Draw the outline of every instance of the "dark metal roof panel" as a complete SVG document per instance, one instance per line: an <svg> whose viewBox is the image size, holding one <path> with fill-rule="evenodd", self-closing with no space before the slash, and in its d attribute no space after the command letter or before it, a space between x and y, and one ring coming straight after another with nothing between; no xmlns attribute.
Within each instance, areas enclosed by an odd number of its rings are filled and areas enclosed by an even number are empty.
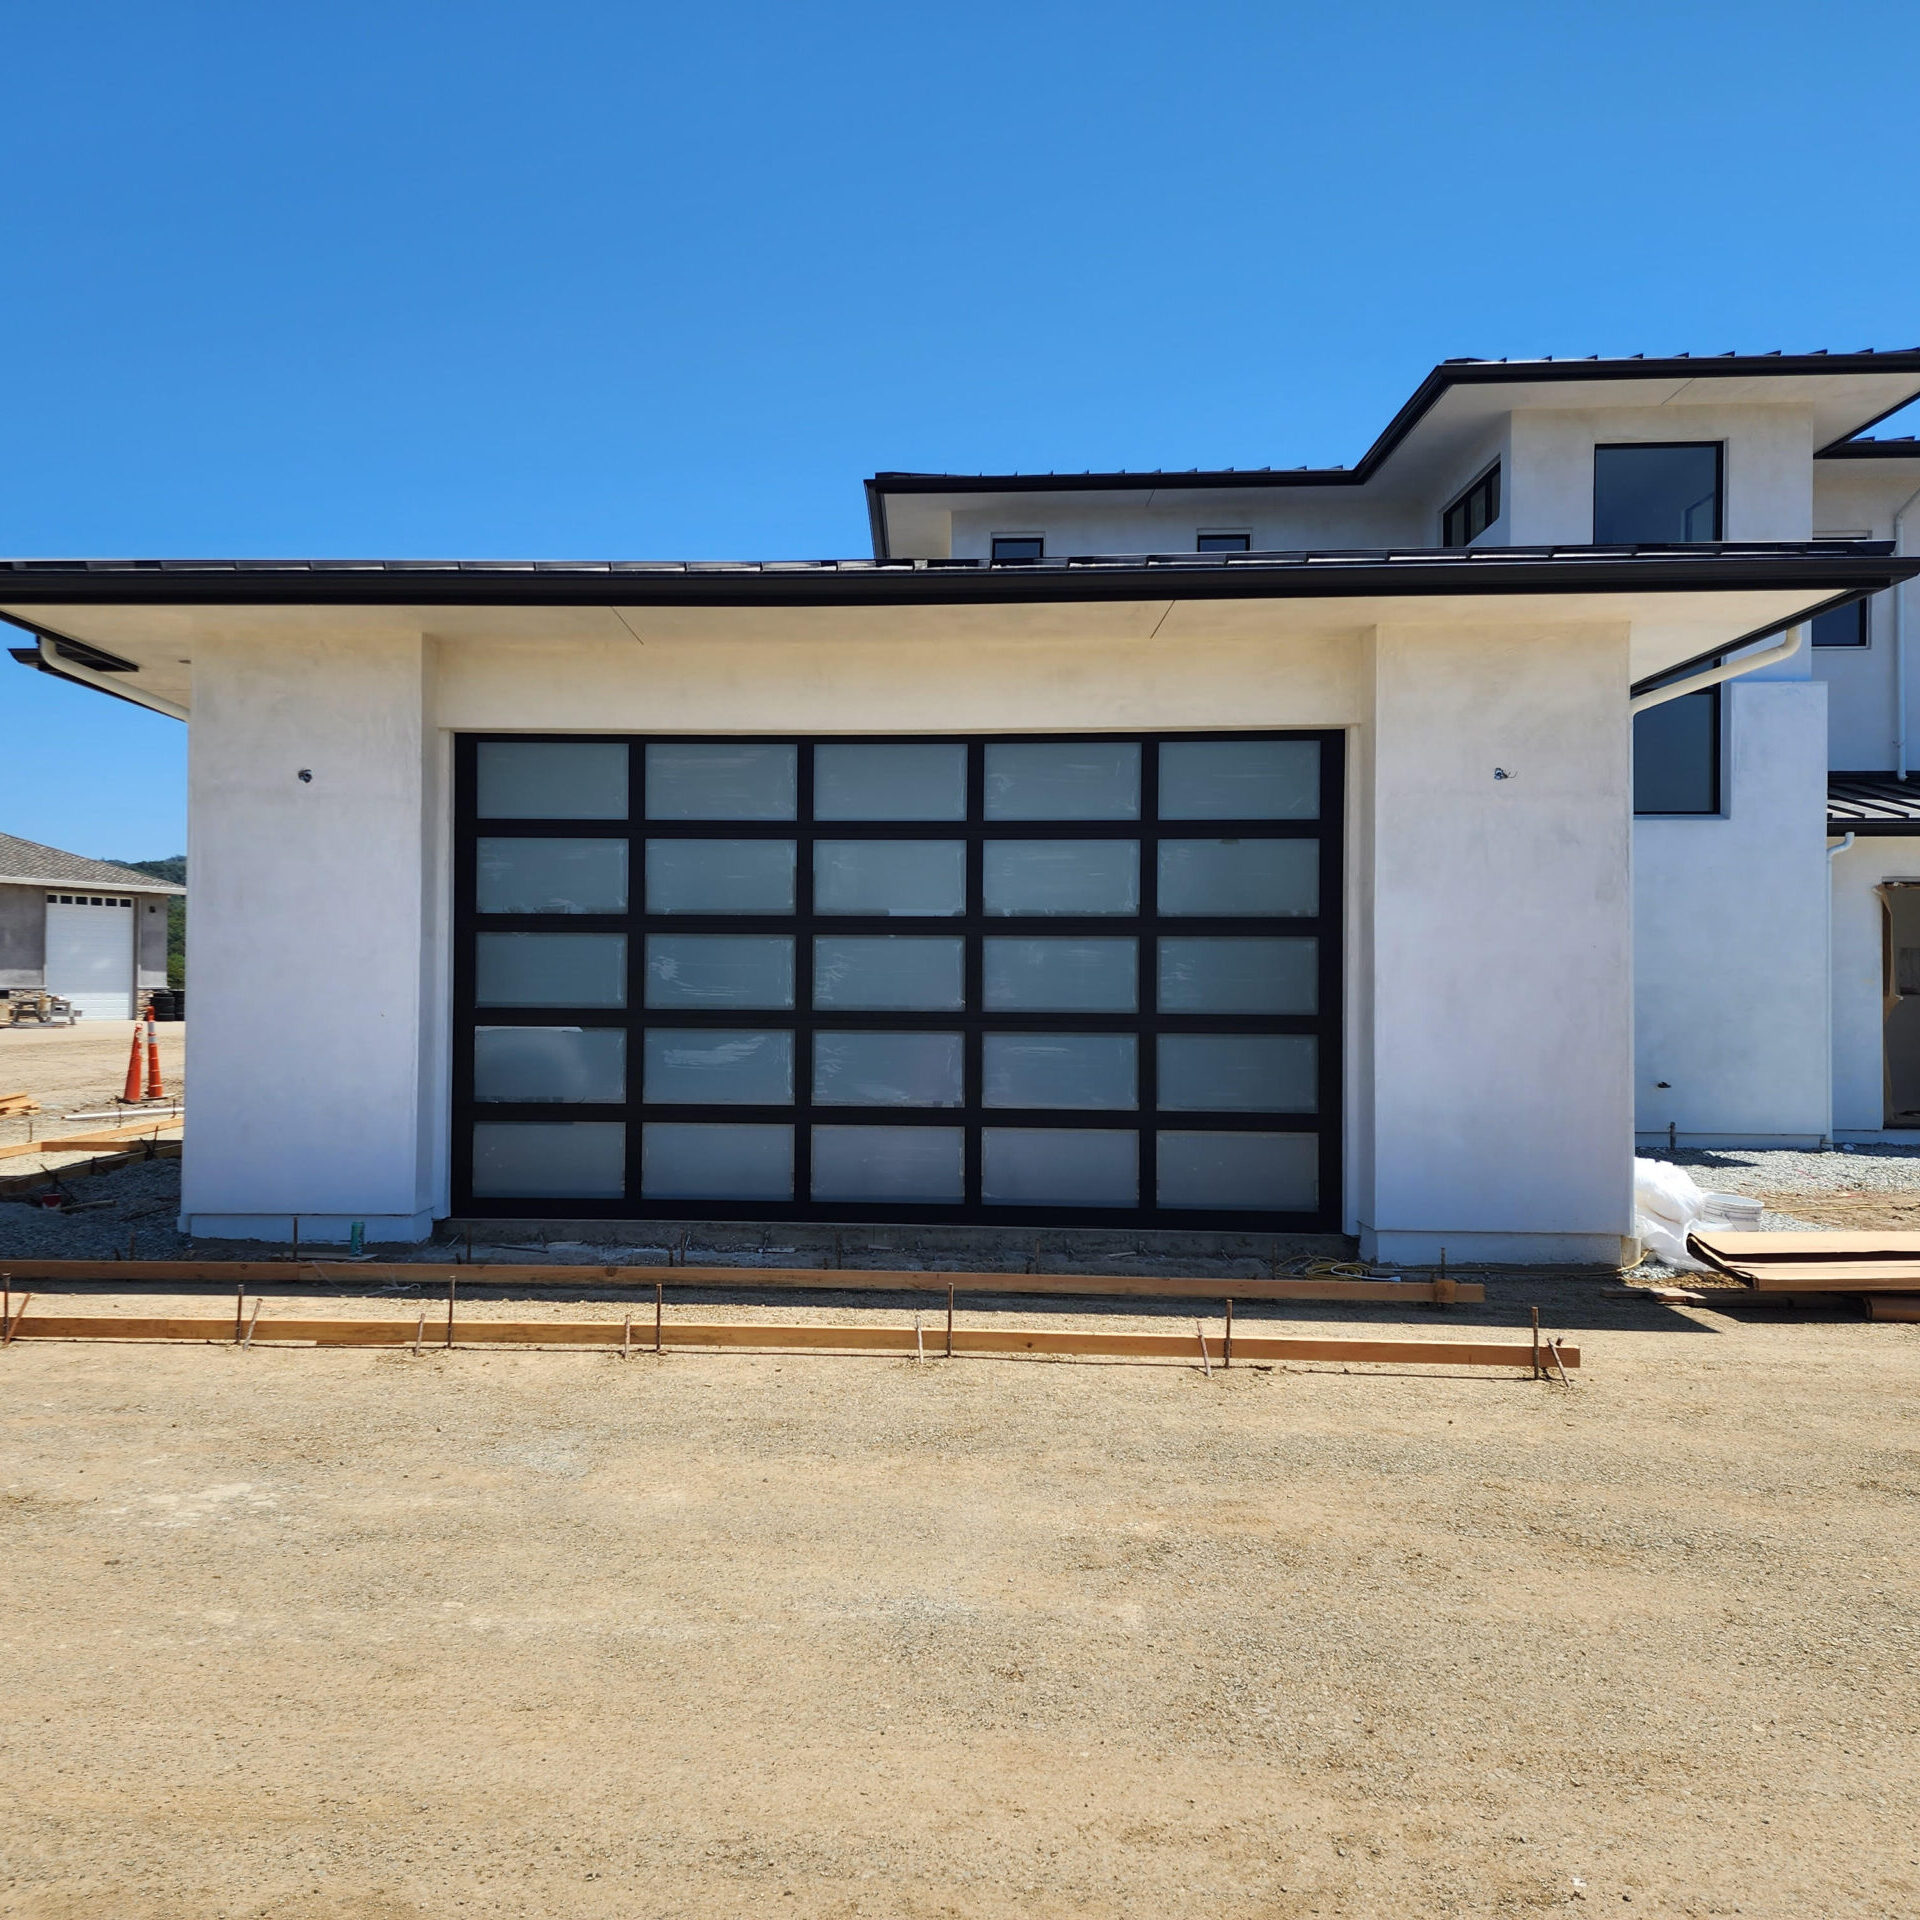
<svg viewBox="0 0 1920 1920"><path fill-rule="evenodd" d="M1851 832L1864 835L1920 835L1920 779L1910 775L1905 781L1892 772L1835 772L1829 775L1828 802L1828 831L1836 835Z"/></svg>
<svg viewBox="0 0 1920 1920"><path fill-rule="evenodd" d="M1483 593L1828 589L1840 595L1873 592L1920 572L1920 558L1895 557L1888 541L1314 551L1058 556L1039 561L562 562L204 561L0 560L0 605L17 607L84 604L593 605L738 605L1007 603L1145 598L1270 598Z"/></svg>

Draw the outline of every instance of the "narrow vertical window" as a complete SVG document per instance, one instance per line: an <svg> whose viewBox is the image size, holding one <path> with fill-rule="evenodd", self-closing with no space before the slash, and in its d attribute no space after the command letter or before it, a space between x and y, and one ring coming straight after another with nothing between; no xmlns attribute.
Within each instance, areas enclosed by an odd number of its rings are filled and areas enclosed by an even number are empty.
<svg viewBox="0 0 1920 1920"><path fill-rule="evenodd" d="M1496 464L1463 492L1443 513L1443 545L1449 548L1466 547L1499 518L1501 508L1500 489L1500 467Z"/></svg>

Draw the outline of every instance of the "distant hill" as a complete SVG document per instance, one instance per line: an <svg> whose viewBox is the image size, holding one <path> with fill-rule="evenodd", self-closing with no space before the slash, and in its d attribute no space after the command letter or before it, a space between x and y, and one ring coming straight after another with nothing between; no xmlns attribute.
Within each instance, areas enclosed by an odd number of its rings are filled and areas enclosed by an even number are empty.
<svg viewBox="0 0 1920 1920"><path fill-rule="evenodd" d="M185 945L186 901L179 896L168 900L168 984L173 987L185 986ZM183 854L155 860L117 860L113 863L177 885L187 885L187 858Z"/></svg>

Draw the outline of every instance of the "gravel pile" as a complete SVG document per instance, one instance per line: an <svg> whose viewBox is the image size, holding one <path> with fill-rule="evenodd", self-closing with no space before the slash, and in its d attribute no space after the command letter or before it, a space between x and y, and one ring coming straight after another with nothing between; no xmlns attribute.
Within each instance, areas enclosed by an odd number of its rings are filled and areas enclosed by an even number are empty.
<svg viewBox="0 0 1920 1920"><path fill-rule="evenodd" d="M1743 1194L1762 1194L1920 1191L1920 1146L1863 1145L1822 1151L1755 1150L1740 1148L1682 1151L1644 1156L1684 1167L1703 1189Z"/></svg>

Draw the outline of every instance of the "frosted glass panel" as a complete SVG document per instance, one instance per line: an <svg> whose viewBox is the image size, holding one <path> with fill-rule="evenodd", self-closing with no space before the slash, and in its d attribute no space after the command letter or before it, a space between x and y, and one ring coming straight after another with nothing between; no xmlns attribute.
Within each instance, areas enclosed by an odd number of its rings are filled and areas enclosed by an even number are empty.
<svg viewBox="0 0 1920 1920"><path fill-rule="evenodd" d="M1159 853L1159 910L1162 915L1311 916L1318 912L1318 839L1243 839L1161 841Z"/></svg>
<svg viewBox="0 0 1920 1920"><path fill-rule="evenodd" d="M822 1032L814 1037L813 1096L815 1103L868 1106L959 1106L963 1104L963 1037L957 1033L891 1032Z"/></svg>
<svg viewBox="0 0 1920 1920"><path fill-rule="evenodd" d="M648 818L655 820L791 820L796 816L797 748L791 744L755 742L656 743L646 748L646 793Z"/></svg>
<svg viewBox="0 0 1920 1920"><path fill-rule="evenodd" d="M824 915L873 915L893 917L959 916L965 908L965 845L959 841L865 841L816 841L814 874L815 912Z"/></svg>
<svg viewBox="0 0 1920 1920"><path fill-rule="evenodd" d="M1135 743L1085 741L1062 743L995 742L985 747L985 817L989 820L1094 820L1137 819L1140 815L1140 747Z"/></svg>
<svg viewBox="0 0 1920 1920"><path fill-rule="evenodd" d="M785 1201L793 1194L793 1128L783 1124L726 1124L654 1122L642 1128L642 1192L647 1199Z"/></svg>
<svg viewBox="0 0 1920 1920"><path fill-rule="evenodd" d="M956 1203L964 1198L964 1135L960 1128L817 1126L812 1129L812 1197L817 1201Z"/></svg>
<svg viewBox="0 0 1920 1920"><path fill-rule="evenodd" d="M618 1007L626 1005L627 936L617 933L482 933L476 935L476 1002L482 1006L549 1006Z"/></svg>
<svg viewBox="0 0 1920 1920"><path fill-rule="evenodd" d="M480 913L574 914L624 913L627 906L628 843L623 839L481 837L476 847L476 907Z"/></svg>
<svg viewBox="0 0 1920 1920"><path fill-rule="evenodd" d="M620 1122L481 1122L473 1127L473 1192L478 1198L618 1199L625 1194L626 1127Z"/></svg>
<svg viewBox="0 0 1920 1920"><path fill-rule="evenodd" d="M789 1031L697 1029L649 1029L644 1036L644 1098L650 1105L723 1104L785 1105L793 1100L793 1034Z"/></svg>
<svg viewBox="0 0 1920 1920"><path fill-rule="evenodd" d="M1312 1034L1224 1035L1184 1034L1161 1036L1158 1043L1158 1106L1164 1110L1243 1112L1313 1112L1317 1106L1317 1040Z"/></svg>
<svg viewBox="0 0 1920 1920"><path fill-rule="evenodd" d="M791 913L795 910L795 843L778 840L648 840L646 891L647 911L655 914Z"/></svg>
<svg viewBox="0 0 1920 1920"><path fill-rule="evenodd" d="M1157 1137L1157 1201L1162 1208L1312 1212L1318 1206L1317 1141L1313 1134L1298 1134L1161 1131Z"/></svg>
<svg viewBox="0 0 1920 1920"><path fill-rule="evenodd" d="M984 848L984 911L989 915L1099 915L1136 913L1139 909L1139 849L1134 841L1043 840L1039 841L988 841Z"/></svg>
<svg viewBox="0 0 1920 1920"><path fill-rule="evenodd" d="M1070 1034L987 1034L983 1041L983 1105L992 1108L1130 1109L1137 1105L1137 1043L1134 1035Z"/></svg>
<svg viewBox="0 0 1920 1920"><path fill-rule="evenodd" d="M1138 1202L1137 1137L1134 1133L1091 1129L987 1128L982 1131L982 1199L986 1204L1132 1207Z"/></svg>
<svg viewBox="0 0 1920 1920"><path fill-rule="evenodd" d="M983 944L983 990L985 1007L991 1011L1133 1012L1137 1002L1137 943L1132 939L1021 939L988 937Z"/></svg>
<svg viewBox="0 0 1920 1920"><path fill-rule="evenodd" d="M1240 1014L1311 1014L1317 1010L1318 941L1312 938L1235 938L1180 937L1161 939L1158 944L1158 993L1161 1012Z"/></svg>
<svg viewBox="0 0 1920 1920"><path fill-rule="evenodd" d="M649 936L646 945L647 973L644 1002L649 1008L674 1007L784 1009L794 1006L794 941L791 936L662 934Z"/></svg>
<svg viewBox="0 0 1920 1920"><path fill-rule="evenodd" d="M557 1102L622 1104L626 1101L625 1031L618 1028L541 1027L482 1027L474 1031L474 1099L481 1102Z"/></svg>
<svg viewBox="0 0 1920 1920"><path fill-rule="evenodd" d="M1162 819L1315 819L1319 814L1320 743L1308 740L1167 742L1161 745L1159 767L1159 814Z"/></svg>
<svg viewBox="0 0 1920 1920"><path fill-rule="evenodd" d="M839 743L814 748L814 816L820 820L957 821L966 818L966 746L958 744L870 744Z"/></svg>
<svg viewBox="0 0 1920 1920"><path fill-rule="evenodd" d="M627 818L629 749L625 743L572 742L480 743L476 749L476 811L479 818L617 820Z"/></svg>
<svg viewBox="0 0 1920 1920"><path fill-rule="evenodd" d="M958 1011L964 1007L964 948L959 937L919 938L899 936L822 936L814 942L814 1007L842 1011Z"/></svg>

